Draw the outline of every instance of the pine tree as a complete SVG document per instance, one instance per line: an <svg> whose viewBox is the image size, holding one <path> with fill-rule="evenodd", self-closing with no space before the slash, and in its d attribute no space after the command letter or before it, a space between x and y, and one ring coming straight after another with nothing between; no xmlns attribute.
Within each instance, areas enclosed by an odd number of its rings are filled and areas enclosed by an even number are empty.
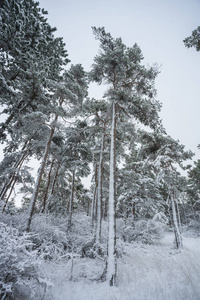
<svg viewBox="0 0 200 300"><path fill-rule="evenodd" d="M42 177L49 153L52 140L57 128L59 125L58 120L59 116L65 117L70 115L66 111L66 106L70 104L73 106L70 112L73 118L77 112L79 113L81 108L83 99L87 94L87 84L86 75L81 65L72 65L69 71L66 71L63 76L63 82L59 81L51 86L55 89L52 99L52 111L54 115L53 120L50 120L50 124L47 124L50 129L48 137L46 141L46 145L39 170L34 190L32 197L29 211L29 215L27 225L27 231L29 231L35 205L39 191L41 181Z"/></svg>
<svg viewBox="0 0 200 300"><path fill-rule="evenodd" d="M147 133L147 132L142 135L143 145L142 149L140 151L144 158L146 167L147 167L153 171L157 178L157 182L161 184L165 188L168 195L168 200L171 204L173 225L174 229L175 239L175 245L177 249L182 248L181 226L180 221L179 215L178 200L181 188L181 182L182 180L178 168L183 168L182 163L187 160L192 158L193 154L191 151L185 151L184 149L185 147L162 131L159 130L152 133Z"/></svg>
<svg viewBox="0 0 200 300"><path fill-rule="evenodd" d="M200 51L200 26L199 26L194 30L192 31L192 35L188 37L183 41L186 47L188 48L195 47L196 51Z"/></svg>
<svg viewBox="0 0 200 300"><path fill-rule="evenodd" d="M109 227L107 280L111 286L116 284L116 269L117 265L116 260L116 199L115 190L116 184L115 180L116 160L116 134L119 111L123 111L146 125L153 127L157 126L158 120L157 112L159 109L159 103L155 101L154 96L155 92L154 85L154 80L158 72L156 68L146 68L141 64L142 56L141 51L137 44L136 44L131 48L125 46L122 42L121 38L113 39L109 33L106 33L104 28L92 28L96 38L100 41L100 46L101 52L94 58L94 62L90 76L92 80L100 84L104 83L110 86L105 95L110 103L111 111L111 132L110 155L109 204Z"/></svg>
<svg viewBox="0 0 200 300"><path fill-rule="evenodd" d="M85 117L89 120L90 126L89 132L90 136L90 148L93 153L93 164L94 176L93 181L94 181L92 202L91 205L91 210L92 226L96 225L95 226L95 243L98 249L99 245L101 241L101 226L103 214L103 207L102 203L103 193L104 170L104 162L108 155L106 155L107 150L108 138L107 138L109 127L110 120L109 109L109 103L105 100L87 99L84 104L83 107Z"/></svg>
<svg viewBox="0 0 200 300"><path fill-rule="evenodd" d="M187 195L187 207L188 205L187 212L187 216L188 216L190 220L195 220L193 219L199 220L200 200L200 160L198 160L194 162L194 167L191 167L188 171L188 178L187 191L186 189Z"/></svg>
<svg viewBox="0 0 200 300"><path fill-rule="evenodd" d="M37 110L48 103L48 98L45 97L44 87L48 82L49 79L54 80L59 76L62 66L68 62L67 55L62 39L54 38L53 32L57 29L51 28L44 15L48 13L38 7L38 3L31 0L26 1L14 0L9 1L4 0L1 5L0 9L1 21L2 24L0 32L0 62L1 72L0 79L1 83L0 96L0 100L1 104L4 108L3 112L7 115L5 122L1 124L0 133L1 139L6 139L6 130L8 133L12 131L12 125L16 123L22 115L28 112Z"/></svg>
<svg viewBox="0 0 200 300"><path fill-rule="evenodd" d="M59 78L62 68L68 61L64 43L61 38L55 38L53 33L56 29L51 27L44 16L48 13L44 10L39 8L38 3L31 0L26 1L14 0L9 1L5 0L1 2L0 11L1 20L0 37L0 66L1 70L0 79L0 102L3 108L2 113L6 114L7 118L0 126L0 135L1 141L5 141L7 145L4 152L6 156L10 152L27 152L27 158L34 154L39 156L37 151L39 147L35 147L33 140L41 141L41 136L46 137L44 123L50 121L52 109L51 97L53 86ZM19 178L19 170L16 169L15 174L8 176L9 180L13 180L12 189ZM13 163L10 159L10 170L16 164L14 158ZM29 140L29 144L27 150L22 147ZM11 182L6 181L3 186L11 186Z"/></svg>

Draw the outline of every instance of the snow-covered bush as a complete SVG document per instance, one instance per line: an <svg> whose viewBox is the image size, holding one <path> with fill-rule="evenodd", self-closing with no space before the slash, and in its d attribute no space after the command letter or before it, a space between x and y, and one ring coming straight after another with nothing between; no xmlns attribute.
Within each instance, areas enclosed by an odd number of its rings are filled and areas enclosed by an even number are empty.
<svg viewBox="0 0 200 300"><path fill-rule="evenodd" d="M143 243L150 244L154 244L160 240L163 236L163 235L165 228L164 224L153 219L152 220L148 220L145 225L145 221L141 221L143 220L137 222L135 230L136 232L136 241L142 241Z"/></svg>
<svg viewBox="0 0 200 300"><path fill-rule="evenodd" d="M70 258L72 255L77 254L82 257L94 257L94 234L93 230L91 226L91 222L90 218L83 213L78 213L73 215L73 221L70 230L68 230L68 221L67 217L62 216L56 217L50 214L48 215L41 215L35 216L32 222L31 230L34 234L34 238L33 241L37 250L44 259L57 260L64 258Z"/></svg>
<svg viewBox="0 0 200 300"><path fill-rule="evenodd" d="M11 225L12 227L16 228L21 232L25 231L25 230L27 223L27 214L26 212L22 212L17 210L17 213L13 214L8 214L10 213L4 212L5 213L0 212L0 221L9 226Z"/></svg>
<svg viewBox="0 0 200 300"><path fill-rule="evenodd" d="M53 259L58 260L65 256L66 252L69 252L69 242L67 232L67 219L62 217L58 218L50 215L38 215L33 218L31 229L34 234L33 236L33 240L35 247L38 251L41 257L45 259Z"/></svg>
<svg viewBox="0 0 200 300"><path fill-rule="evenodd" d="M20 235L18 230L1 222L0 225L0 299L17 299L14 296L14 291L16 292L23 288L25 291L25 288L29 289L29 293L34 292L34 288L30 290L28 287L35 280L40 283L41 279L38 274L38 269L39 261L37 256L37 252L32 250L33 245L30 239L30 234L25 233L22 235ZM30 294L28 299L32 299Z"/></svg>
<svg viewBox="0 0 200 300"><path fill-rule="evenodd" d="M187 226L185 226L184 230L186 235L188 236L195 237L200 237L200 221L193 219L195 220L191 220Z"/></svg>
<svg viewBox="0 0 200 300"><path fill-rule="evenodd" d="M167 220L164 216L158 215L156 214L153 219L147 220L139 220L133 223L132 219L128 221L127 220L126 226L124 226L123 233L121 228L121 234L124 240L129 242L136 241L140 241L143 243L150 244L154 244L160 240L163 236L164 232L166 228L166 224Z"/></svg>
<svg viewBox="0 0 200 300"><path fill-rule="evenodd" d="M82 258L85 257L93 258L97 256L97 255L104 256L106 252L106 250L105 252L106 247L104 247L105 241L104 234L104 230L102 230L102 241L101 245L95 245L94 230L91 225L91 218L85 214L83 213L78 213L73 215L73 224L71 232L69 232L69 239L74 249ZM102 222L102 229L104 225L103 223L105 222Z"/></svg>

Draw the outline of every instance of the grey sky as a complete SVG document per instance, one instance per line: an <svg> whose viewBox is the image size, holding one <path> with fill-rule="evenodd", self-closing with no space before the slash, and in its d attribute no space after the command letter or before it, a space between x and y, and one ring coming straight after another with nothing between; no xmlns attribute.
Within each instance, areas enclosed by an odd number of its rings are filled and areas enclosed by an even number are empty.
<svg viewBox="0 0 200 300"><path fill-rule="evenodd" d="M121 36L123 41L128 46L132 46L135 42L140 46L144 56L144 64L151 64L156 63L161 66L161 72L156 81L156 86L158 94L157 98L164 104L160 115L168 134L175 139L179 139L182 144L196 153L195 160L200 159L200 150L197 149L197 145L200 144L200 52L196 52L194 48L186 49L183 43L183 39L189 36L194 29L200 25L200 20L199 16L200 8L200 0L97 0L40 0L40 7L45 8L49 12L48 19L51 26L57 27L57 31L56 35L64 38L70 59L73 64L81 63L88 72L93 61L93 57L97 54L98 48L98 41L95 40L90 26L104 26L107 32L110 32L113 37L117 37ZM100 97L100 91L92 89L91 96Z"/></svg>

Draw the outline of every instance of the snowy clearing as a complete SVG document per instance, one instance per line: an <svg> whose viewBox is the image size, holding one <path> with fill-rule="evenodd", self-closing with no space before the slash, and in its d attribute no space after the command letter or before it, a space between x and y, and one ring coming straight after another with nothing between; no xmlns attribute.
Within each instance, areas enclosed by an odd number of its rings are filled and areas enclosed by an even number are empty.
<svg viewBox="0 0 200 300"><path fill-rule="evenodd" d="M105 299L114 300L139 300L150 299L167 300L171 299L176 300L196 300L200 299L200 240L196 238L183 237L184 248L180 253L173 249L173 241L174 237L173 233L167 233L158 245L146 245L136 242L129 244L122 243L123 256L118 259L118 283L117 287L109 287L107 283L97 282L87 278L95 278L102 268L102 262L97 263L95 259L86 259L76 258L74 261L73 280L69 281L71 267L71 263L67 264L51 262L47 262L42 267L44 273L53 283L53 287L47 289L44 299L63 300L67 299L74 300L101 300Z"/></svg>

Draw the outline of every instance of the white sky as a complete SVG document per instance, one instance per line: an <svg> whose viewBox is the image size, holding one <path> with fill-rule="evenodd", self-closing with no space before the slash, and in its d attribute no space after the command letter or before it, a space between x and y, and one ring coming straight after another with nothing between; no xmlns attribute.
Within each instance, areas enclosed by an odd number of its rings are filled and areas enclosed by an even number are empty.
<svg viewBox="0 0 200 300"><path fill-rule="evenodd" d="M156 62L161 68L161 72L156 81L156 86L158 93L157 97L163 104L162 110L160 115L168 134L177 139L189 149L196 153L195 160L200 159L200 150L197 149L197 145L200 144L200 52L195 51L193 48L188 49L184 46L183 39L191 35L191 33L200 23L199 12L200 14L200 0L100 0L40 0L40 7L45 8L49 12L48 19L51 26L57 27L57 36L63 37L72 64L81 63L86 70L89 71L99 47L98 41L95 40L92 31L91 26L104 26L107 32L110 32L113 37L122 37L123 42L128 46L132 46L135 42L140 46L144 56L144 63L150 65ZM99 91L93 89L90 96L100 97Z"/></svg>

